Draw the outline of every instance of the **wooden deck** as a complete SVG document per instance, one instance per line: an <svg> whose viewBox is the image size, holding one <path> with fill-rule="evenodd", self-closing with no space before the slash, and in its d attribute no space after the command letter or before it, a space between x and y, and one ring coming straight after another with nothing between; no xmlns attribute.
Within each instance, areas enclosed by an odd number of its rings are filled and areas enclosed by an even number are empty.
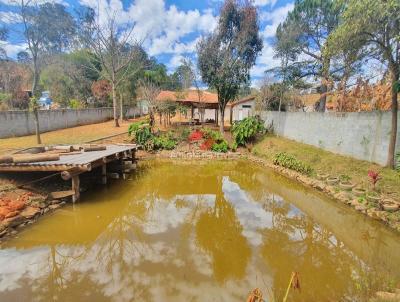
<svg viewBox="0 0 400 302"><path fill-rule="evenodd" d="M102 167L102 182L104 185L107 181L107 164L116 161L121 161L121 167L124 161L134 161L138 146L133 144L112 144L110 145L106 145L106 150L92 151L83 151L64 153L60 151L59 156L59 160L31 162L27 163L0 163L0 172L56 172L60 172L61 177L65 180L72 180L72 184L71 195L74 202L78 200L80 196L80 182L79 175L92 170L97 167ZM120 172L123 173L122 169Z"/></svg>
<svg viewBox="0 0 400 302"><path fill-rule="evenodd" d="M57 161L48 161L28 163L4 163L0 164L0 172L13 172L52 171L64 171L73 168L79 168L83 171L89 171L102 163L106 163L124 157L131 157L132 155L137 149L137 145L107 145L106 150L85 152L81 151L73 154L66 154L60 153L60 159Z"/></svg>

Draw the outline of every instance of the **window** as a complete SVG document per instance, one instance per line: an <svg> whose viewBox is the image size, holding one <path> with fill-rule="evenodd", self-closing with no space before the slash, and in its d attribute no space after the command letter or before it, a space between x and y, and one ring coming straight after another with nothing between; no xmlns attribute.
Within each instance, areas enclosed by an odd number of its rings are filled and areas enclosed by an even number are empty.
<svg viewBox="0 0 400 302"><path fill-rule="evenodd" d="M242 105L242 108L252 108L252 106L250 105Z"/></svg>

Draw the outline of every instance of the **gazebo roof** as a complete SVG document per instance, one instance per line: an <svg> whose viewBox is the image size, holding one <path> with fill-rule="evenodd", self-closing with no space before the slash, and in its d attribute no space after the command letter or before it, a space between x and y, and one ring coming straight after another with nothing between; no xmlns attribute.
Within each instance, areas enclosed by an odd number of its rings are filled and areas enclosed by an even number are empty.
<svg viewBox="0 0 400 302"><path fill-rule="evenodd" d="M170 101L177 102L197 107L203 104L207 108L211 108L215 109L218 108L218 94L212 93L205 91L201 91L200 96L200 100L197 90L189 90L181 92L169 91L165 90L160 92L160 93L157 97L157 101Z"/></svg>

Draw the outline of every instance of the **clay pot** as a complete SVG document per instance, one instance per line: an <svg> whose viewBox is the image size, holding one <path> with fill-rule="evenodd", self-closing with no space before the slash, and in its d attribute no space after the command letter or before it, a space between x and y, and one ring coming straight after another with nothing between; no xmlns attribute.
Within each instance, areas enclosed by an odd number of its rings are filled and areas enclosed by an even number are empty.
<svg viewBox="0 0 400 302"><path fill-rule="evenodd" d="M353 194L358 197L362 196L366 194L366 190L361 188L356 188L356 187L352 189Z"/></svg>
<svg viewBox="0 0 400 302"><path fill-rule="evenodd" d="M322 173L317 173L317 178L318 180L322 180L324 181L331 175L324 173L320 172Z"/></svg>
<svg viewBox="0 0 400 302"><path fill-rule="evenodd" d="M377 205L375 204L379 204L379 203L381 199L382 198L378 195L372 195L369 193L366 194L366 199L371 203Z"/></svg>
<svg viewBox="0 0 400 302"><path fill-rule="evenodd" d="M399 205L393 203L391 204L383 204L383 209L386 211L390 212L394 212L398 210L399 209Z"/></svg>
<svg viewBox="0 0 400 302"><path fill-rule="evenodd" d="M389 212L394 212L398 210L399 210L400 207L399 204L398 204L392 200L388 199L384 199L381 203L382 208L386 211Z"/></svg>
<svg viewBox="0 0 400 302"><path fill-rule="evenodd" d="M339 183L339 178L337 177L328 177L326 180L327 184L330 185L335 185Z"/></svg>
<svg viewBox="0 0 400 302"><path fill-rule="evenodd" d="M356 186L350 182L340 182L339 185L340 188L347 191L350 191Z"/></svg>

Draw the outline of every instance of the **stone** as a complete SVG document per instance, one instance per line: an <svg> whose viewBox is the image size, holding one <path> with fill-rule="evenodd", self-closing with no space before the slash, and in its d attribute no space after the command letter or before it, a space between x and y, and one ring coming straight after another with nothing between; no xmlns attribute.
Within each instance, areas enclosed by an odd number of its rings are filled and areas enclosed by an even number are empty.
<svg viewBox="0 0 400 302"><path fill-rule="evenodd" d="M399 301L400 297L400 295L398 293L394 293L379 291L380 292L376 292L376 297L385 301Z"/></svg>
<svg viewBox="0 0 400 302"><path fill-rule="evenodd" d="M378 211L376 209L372 208L367 210L367 215L372 218L375 219L380 219L380 218L377 213Z"/></svg>
<svg viewBox="0 0 400 302"><path fill-rule="evenodd" d="M12 211L8 213L5 215L6 220L8 218L11 218L18 215L19 211Z"/></svg>
<svg viewBox="0 0 400 302"><path fill-rule="evenodd" d="M61 207L61 205L59 204L53 204L48 207L48 208L52 210L54 210Z"/></svg>
<svg viewBox="0 0 400 302"><path fill-rule="evenodd" d="M40 211L40 209L35 207L26 207L20 214L20 215L27 219L30 219L36 216Z"/></svg>
<svg viewBox="0 0 400 302"><path fill-rule="evenodd" d="M6 218L3 222L3 224L10 228L14 227L20 224L24 221L25 221L25 218L19 215L9 218Z"/></svg>
<svg viewBox="0 0 400 302"><path fill-rule="evenodd" d="M339 192L335 194L334 193L334 198L344 203L346 203L349 199L349 197L347 193L345 192Z"/></svg>
<svg viewBox="0 0 400 302"><path fill-rule="evenodd" d="M355 207L356 210L361 212L365 212L367 208L363 205L361 204L360 204L356 206Z"/></svg>

